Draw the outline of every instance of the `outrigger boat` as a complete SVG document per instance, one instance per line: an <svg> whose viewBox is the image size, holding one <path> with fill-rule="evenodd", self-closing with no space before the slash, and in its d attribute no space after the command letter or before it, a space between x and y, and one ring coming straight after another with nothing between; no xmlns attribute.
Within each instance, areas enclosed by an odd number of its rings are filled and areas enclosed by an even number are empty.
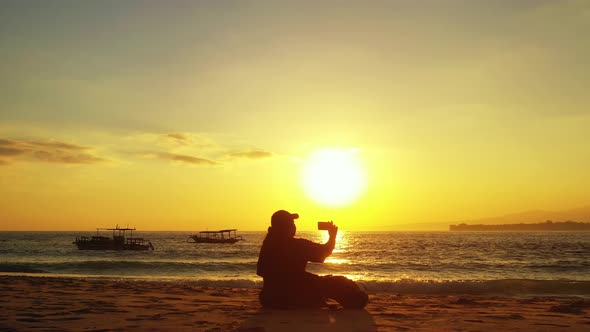
<svg viewBox="0 0 590 332"><path fill-rule="evenodd" d="M236 234L237 229L225 229L227 230L211 231L202 231L194 235L190 235L188 239L192 239L196 243L234 243L244 239ZM191 241L186 240L190 243Z"/></svg>
<svg viewBox="0 0 590 332"><path fill-rule="evenodd" d="M96 236L80 236L72 243L75 244L79 250L150 250L148 249L154 250L152 243L141 238L133 237L132 235L135 228L120 228L118 225L114 228L97 228L97 232ZM99 235L99 230L105 230L112 231L112 238ZM124 236L126 231L130 231L129 237Z"/></svg>

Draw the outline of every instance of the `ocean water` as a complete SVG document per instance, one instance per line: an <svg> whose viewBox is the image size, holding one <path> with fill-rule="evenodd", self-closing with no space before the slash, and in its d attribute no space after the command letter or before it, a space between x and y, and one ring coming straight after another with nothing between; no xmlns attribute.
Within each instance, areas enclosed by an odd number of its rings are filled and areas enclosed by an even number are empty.
<svg viewBox="0 0 590 332"><path fill-rule="evenodd" d="M319 274L335 274L348 276L371 292L387 292L399 294L556 294L590 296L590 232L365 232L352 232L340 231L335 252L322 264L308 263L308 271ZM134 232L134 236L143 237L154 245L155 251L92 251L78 250L72 242L79 235L91 236L96 232L0 232L0 275L72 276L76 277L153 279L170 282L186 282L201 285L261 288L262 279L255 274L257 258L265 232L238 232L245 240L232 244L199 244L187 242L189 232ZM327 232L298 232L299 237L321 242L327 240Z"/></svg>

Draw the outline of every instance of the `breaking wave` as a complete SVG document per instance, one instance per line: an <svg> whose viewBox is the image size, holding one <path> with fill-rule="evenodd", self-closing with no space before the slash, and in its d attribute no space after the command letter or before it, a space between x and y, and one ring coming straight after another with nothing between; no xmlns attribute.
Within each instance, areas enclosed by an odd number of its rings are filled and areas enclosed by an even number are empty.
<svg viewBox="0 0 590 332"><path fill-rule="evenodd" d="M473 295L506 296L547 295L590 296L590 281L551 280L513 279L491 280L447 281L420 280L403 279L395 281L357 281L358 285L370 293L386 293L400 295ZM237 279L221 279L217 280L205 279L185 281L191 285L213 287L248 288L261 288L263 282L259 280Z"/></svg>
<svg viewBox="0 0 590 332"><path fill-rule="evenodd" d="M455 280L443 281L402 279L397 281L363 281L358 283L365 287L369 292L376 292L391 293L403 295L452 295L459 294L482 295L581 295L586 296L590 295L590 281L554 280L512 279L488 280L478 280L456 281Z"/></svg>
<svg viewBox="0 0 590 332"><path fill-rule="evenodd" d="M149 275L153 276L188 275L192 273L212 273L219 272L227 273L249 271L255 271L256 261L234 262L215 261L193 262L153 261L111 261L99 260L93 261L53 262L0 263L0 272L46 273L65 274L71 274L126 275Z"/></svg>
<svg viewBox="0 0 590 332"><path fill-rule="evenodd" d="M0 263L0 274L21 275L39 275L60 277L126 279L146 280L179 283L196 286L239 288L262 288L262 280L252 274L252 278L241 278L243 269L252 270L255 266L255 262L251 262L238 264L221 262L204 264L187 263L129 262L118 262L98 261L96 262L81 262L52 264L48 263L21 264L15 263L6 264ZM366 280L360 279L355 282L369 293L386 293L400 295L485 295L493 296L548 295L563 295L590 296L590 281L568 280L501 279L493 280L418 280L409 278L396 280ZM146 276L145 269L160 271L157 275ZM208 271L209 278L202 278L198 271ZM234 278L229 272L232 268L236 272ZM179 276L179 270L184 269L184 275ZM211 273L220 270L224 272L219 274ZM194 277L190 276L192 270Z"/></svg>

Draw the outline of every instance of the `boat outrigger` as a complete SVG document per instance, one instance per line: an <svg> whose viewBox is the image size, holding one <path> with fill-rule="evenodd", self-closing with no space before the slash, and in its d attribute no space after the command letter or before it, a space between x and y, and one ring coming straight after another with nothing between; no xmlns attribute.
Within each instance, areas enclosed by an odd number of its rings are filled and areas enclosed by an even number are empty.
<svg viewBox="0 0 590 332"><path fill-rule="evenodd" d="M114 228L97 228L97 232L96 236L80 236L72 243L75 244L79 250L150 250L148 249L154 250L152 243L143 239L144 238L133 237L133 232L136 228L120 228L118 225ZM99 230L105 230L112 231L112 238L99 235ZM130 235L126 238L125 233L126 231L130 231Z"/></svg>
<svg viewBox="0 0 590 332"><path fill-rule="evenodd" d="M196 243L234 243L244 239L236 234L237 229L224 229L226 230L212 231L202 231L194 235L190 235L188 239L192 239Z"/></svg>

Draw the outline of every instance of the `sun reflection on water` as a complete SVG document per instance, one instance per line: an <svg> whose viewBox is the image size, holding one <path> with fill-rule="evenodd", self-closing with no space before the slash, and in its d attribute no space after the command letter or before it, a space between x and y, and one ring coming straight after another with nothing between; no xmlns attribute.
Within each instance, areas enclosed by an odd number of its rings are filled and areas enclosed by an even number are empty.
<svg viewBox="0 0 590 332"><path fill-rule="evenodd" d="M335 253L340 252L344 252L348 250L346 250L349 246L349 237L347 232L339 230L337 235L336 238L336 246L333 252ZM329 239L329 233L326 231L321 231L319 240L322 244L323 243L327 242Z"/></svg>
<svg viewBox="0 0 590 332"><path fill-rule="evenodd" d="M331 264L345 264L350 263L350 260L347 259L335 258L330 257L326 259L324 263Z"/></svg>

